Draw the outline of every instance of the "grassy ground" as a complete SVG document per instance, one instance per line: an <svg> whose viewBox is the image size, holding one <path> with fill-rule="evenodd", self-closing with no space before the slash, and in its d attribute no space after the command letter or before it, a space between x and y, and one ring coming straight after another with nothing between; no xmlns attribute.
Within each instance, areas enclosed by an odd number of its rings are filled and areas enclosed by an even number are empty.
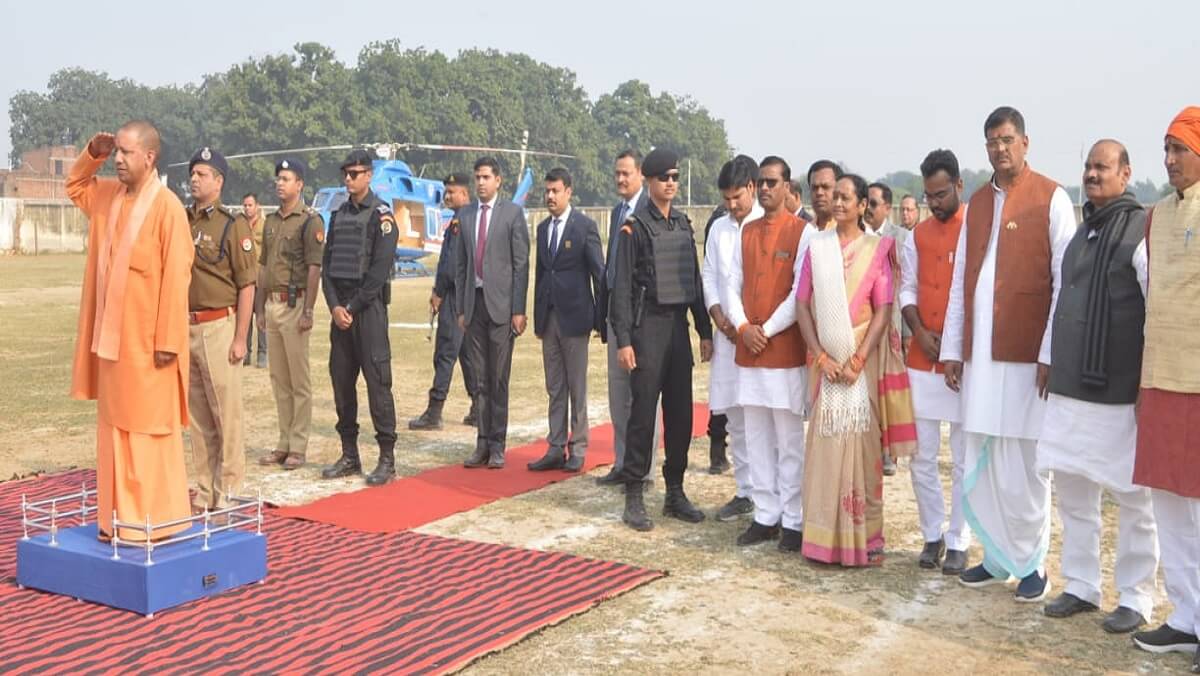
<svg viewBox="0 0 1200 676"><path fill-rule="evenodd" d="M622 561L669 571L669 576L544 631L467 669L474 673L725 673L750 668L759 673L818 673L1035 672L1071 673L1187 671L1183 656L1152 656L1132 649L1128 638L1105 635L1097 612L1067 620L1046 619L1038 608L1013 602L1010 589L967 590L941 574L919 571L915 562L921 543L907 467L886 482L888 562L880 569L846 570L810 564L766 546L738 550L732 542L746 522L688 525L658 518L655 531L638 535L620 525L621 496L583 476L426 525L424 532ZM67 399L83 256L0 257L0 478L94 464L94 404ZM311 352L315 400L310 465L295 472L262 471L250 461L248 484L277 502L294 503L361 486L360 480L318 481L319 467L336 459L337 445L328 369L328 313L319 302ZM473 448L474 430L458 424L468 405L456 372L443 432L420 434L401 431L398 446L399 472L404 475L460 460ZM539 345L531 333L517 340L511 388L510 439L514 445L543 436L546 404ZM392 329L395 398L401 424L422 412L432 373L431 348L424 330ZM273 446L276 435L274 406L265 369L244 371L247 452L253 459ZM692 445L688 492L709 514L732 495L732 477L706 475L707 443L701 438ZM429 279L396 281L391 312L392 322L426 322ZM607 420L604 347L593 342L588 383L593 424ZM1116 516L1113 504L1106 502L1105 576L1111 578ZM1057 525L1048 564L1056 594L1061 588ZM707 367L699 367L695 379L698 400L705 398ZM661 478L646 500L655 513L661 503ZM1160 594L1154 622L1161 622L1169 609ZM1111 608L1117 596L1107 583L1104 607ZM362 439L365 457L371 459L368 423Z"/></svg>

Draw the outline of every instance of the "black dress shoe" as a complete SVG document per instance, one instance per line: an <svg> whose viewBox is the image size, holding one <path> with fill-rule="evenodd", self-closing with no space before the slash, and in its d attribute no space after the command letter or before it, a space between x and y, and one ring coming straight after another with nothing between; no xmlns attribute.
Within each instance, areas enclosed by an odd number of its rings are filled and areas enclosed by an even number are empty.
<svg viewBox="0 0 1200 676"><path fill-rule="evenodd" d="M563 469L568 472L579 472L583 468L585 459L583 453L577 454L572 452L566 460L563 466Z"/></svg>
<svg viewBox="0 0 1200 676"><path fill-rule="evenodd" d="M689 523L699 523L705 520L705 514L693 505L684 492L682 486L667 487L667 494L664 501L663 514Z"/></svg>
<svg viewBox="0 0 1200 676"><path fill-rule="evenodd" d="M1043 611L1046 616L1054 618L1065 618L1083 612L1091 612L1099 609L1096 605L1080 598L1070 593L1064 592L1044 606Z"/></svg>
<svg viewBox="0 0 1200 676"><path fill-rule="evenodd" d="M564 453L561 448L549 447L543 457L533 462L527 463L527 468L531 471L546 471L559 469L563 468L565 464Z"/></svg>
<svg viewBox="0 0 1200 676"><path fill-rule="evenodd" d="M940 563L945 552L945 546L944 539L939 539L938 541L925 543L924 547L919 557L918 562L920 568L927 569L936 569Z"/></svg>
<svg viewBox="0 0 1200 676"><path fill-rule="evenodd" d="M489 451L485 448L476 448L470 457L464 461L464 467L469 468L481 468L487 466L489 458Z"/></svg>
<svg viewBox="0 0 1200 676"><path fill-rule="evenodd" d="M389 482L395 477L394 460L390 457L381 457L376 467L366 479L367 486L380 486Z"/></svg>
<svg viewBox="0 0 1200 676"><path fill-rule="evenodd" d="M598 485L605 486L617 485L622 483L619 478L620 470L614 466L604 475L596 478L596 482Z"/></svg>
<svg viewBox="0 0 1200 676"><path fill-rule="evenodd" d="M776 548L781 552L788 553L795 553L801 550L803 542L802 531L791 529L784 527L781 531L780 539Z"/></svg>
<svg viewBox="0 0 1200 676"><path fill-rule="evenodd" d="M1145 617L1139 612L1131 608L1124 606L1118 606L1115 610L1108 614L1102 624L1102 628L1109 633L1129 633L1146 623Z"/></svg>
<svg viewBox="0 0 1200 676"><path fill-rule="evenodd" d="M942 573L945 575L959 575L966 569L967 559L967 553L963 550L951 550L946 551L944 560L942 566Z"/></svg>
<svg viewBox="0 0 1200 676"><path fill-rule="evenodd" d="M505 464L505 451L502 449L490 451L488 459L486 467L489 469L502 469Z"/></svg>
<svg viewBox="0 0 1200 676"><path fill-rule="evenodd" d="M737 537L736 544L743 547L750 546L773 540L779 536L779 525L769 526L761 524L756 521L752 521L749 527Z"/></svg>
<svg viewBox="0 0 1200 676"><path fill-rule="evenodd" d="M1196 635L1177 630L1164 623L1158 628L1151 630L1135 632L1132 637L1133 643L1143 650L1158 654L1170 652L1179 652L1188 653L1197 651L1198 640Z"/></svg>
<svg viewBox="0 0 1200 676"><path fill-rule="evenodd" d="M358 475L362 472L360 460L356 458L351 458L343 454L332 466L322 471L321 475L323 479L332 479Z"/></svg>

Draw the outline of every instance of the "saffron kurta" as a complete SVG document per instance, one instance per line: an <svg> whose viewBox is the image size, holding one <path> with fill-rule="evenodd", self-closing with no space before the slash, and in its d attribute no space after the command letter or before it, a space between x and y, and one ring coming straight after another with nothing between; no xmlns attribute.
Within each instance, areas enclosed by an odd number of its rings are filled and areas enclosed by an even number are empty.
<svg viewBox="0 0 1200 676"><path fill-rule="evenodd" d="M97 466L98 518L102 534L111 534L113 510L120 521L161 523L190 515L181 431L186 422L189 361L187 307L193 252L185 210L176 196L158 184L155 173L131 196L118 180L94 176L107 157L94 157L86 148L72 167L67 184L68 195L89 218L88 254L84 277L71 388L71 398L97 400ZM177 358L164 368L155 367L154 352L173 353ZM142 532L122 528L122 540L143 540ZM155 531L153 538L160 538L182 529L178 527Z"/></svg>

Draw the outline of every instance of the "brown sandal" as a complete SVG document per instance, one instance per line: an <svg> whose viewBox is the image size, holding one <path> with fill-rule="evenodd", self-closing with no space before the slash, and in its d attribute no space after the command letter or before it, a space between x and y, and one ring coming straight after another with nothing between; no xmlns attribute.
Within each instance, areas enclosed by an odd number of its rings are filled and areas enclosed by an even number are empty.
<svg viewBox="0 0 1200 676"><path fill-rule="evenodd" d="M305 463L304 458L298 454L292 453L288 453L283 463L283 468L286 470L293 470L302 467Z"/></svg>
<svg viewBox="0 0 1200 676"><path fill-rule="evenodd" d="M276 449L272 451L267 455L260 457L257 463L264 466L278 465L282 465L287 459L290 454L286 451Z"/></svg>

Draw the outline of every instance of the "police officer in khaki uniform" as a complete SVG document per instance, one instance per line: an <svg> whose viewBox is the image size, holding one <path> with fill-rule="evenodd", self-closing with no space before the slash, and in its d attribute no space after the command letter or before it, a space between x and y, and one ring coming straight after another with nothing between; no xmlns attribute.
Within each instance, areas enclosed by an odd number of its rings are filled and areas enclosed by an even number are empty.
<svg viewBox="0 0 1200 676"><path fill-rule="evenodd" d="M197 512L231 506L229 497L239 494L245 473L241 385L241 367L255 294L257 263L250 225L242 215L234 215L219 202L228 167L224 156L206 146L195 153L189 163L192 204L187 210L195 250L189 292L189 319L190 375L188 400L193 464L197 488L192 507Z"/></svg>
<svg viewBox="0 0 1200 676"><path fill-rule="evenodd" d="M262 290L257 299L258 329L267 332L269 371L277 407L280 433L276 448L258 461L263 465L281 465L286 469L296 469L304 464L311 422L312 400L309 360L309 343L313 321L313 309L319 289L324 237L324 224L319 214L302 203L305 167L299 160L288 158L276 164L276 192L281 207L265 219L262 251L259 258L260 267L259 285Z"/></svg>
<svg viewBox="0 0 1200 676"><path fill-rule="evenodd" d="M323 290L332 315L330 359L329 365L338 420L336 427L342 446L342 455L336 463L321 474L326 479L353 475L362 472L357 443L359 427L357 420L358 407L357 384L360 371L366 383L370 413L380 451L377 467L365 480L371 486L386 484L394 477L395 414L387 308L398 233L394 216L389 205L369 189L373 174L372 159L366 151L359 149L351 152L341 167L343 179L349 198L331 217L323 265Z"/></svg>
<svg viewBox="0 0 1200 676"><path fill-rule="evenodd" d="M248 222L254 242L254 247L257 263L257 254L262 248L263 226L263 218L257 194L252 192L242 197L242 214ZM267 346L265 332L256 331L257 322L253 322L247 333L247 351L243 362L243 366L250 366L254 353L254 345L257 344L257 357L256 364L257 368L267 368ZM257 332L257 342L253 337Z"/></svg>

